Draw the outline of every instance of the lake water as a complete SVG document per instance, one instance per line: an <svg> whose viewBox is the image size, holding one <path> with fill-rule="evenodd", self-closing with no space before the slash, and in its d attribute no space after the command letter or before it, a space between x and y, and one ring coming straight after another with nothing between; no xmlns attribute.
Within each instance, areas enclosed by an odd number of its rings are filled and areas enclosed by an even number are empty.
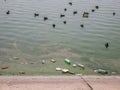
<svg viewBox="0 0 120 90"><path fill-rule="evenodd" d="M6 0L6 3L4 0L0 0L0 51L1 57L8 55L8 57L16 55L24 57L28 56L32 58L39 57L43 59L58 58L68 58L77 60L81 59L81 62L85 63L89 62L88 65L93 63L97 65L100 67L104 66L107 68L111 68L111 70L116 70L116 68L120 68L120 13L120 0L10 0ZM88 18L83 18L82 15L84 11L89 12L90 14ZM104 45L107 41L108 42L110 46L107 50ZM73 5L71 7L68 3L69 1L73 1ZM39 13L39 17L34 17L34 13ZM65 17L61 18L60 19L60 14L65 14ZM44 16L48 17L48 20L45 21L43 20ZM10 14L6 16L6 12L10 9ZM73 15L73 11L78 11L77 15ZM63 24L63 20L67 20L67 25ZM82 24L84 24L84 28L79 27ZM52 27L52 24L56 24L55 28ZM98 5L99 9L95 9L96 5ZM93 10L94 8L96 12L91 12L92 8ZM115 16L113 16L113 12L117 12ZM64 8L67 8L67 11L64 11ZM113 66L111 65L114 65L115 69L111 67ZM2 60L7 59L3 57ZM10 50L13 50L13 54ZM10 52L11 53L9 56L9 50Z"/></svg>

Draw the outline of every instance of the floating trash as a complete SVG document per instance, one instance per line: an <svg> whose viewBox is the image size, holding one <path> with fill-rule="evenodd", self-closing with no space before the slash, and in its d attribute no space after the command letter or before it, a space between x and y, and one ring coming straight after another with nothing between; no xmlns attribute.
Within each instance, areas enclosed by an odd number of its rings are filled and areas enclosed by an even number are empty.
<svg viewBox="0 0 120 90"><path fill-rule="evenodd" d="M19 74L25 74L25 72L24 71L20 71Z"/></svg>
<svg viewBox="0 0 120 90"><path fill-rule="evenodd" d="M42 64L45 64L45 60L42 60Z"/></svg>
<svg viewBox="0 0 120 90"><path fill-rule="evenodd" d="M93 71L101 74L108 74L108 71L101 69L97 69L99 70L95 70Z"/></svg>
<svg viewBox="0 0 120 90"><path fill-rule="evenodd" d="M75 67L78 65L74 64L71 66Z"/></svg>
<svg viewBox="0 0 120 90"><path fill-rule="evenodd" d="M14 60L19 60L19 57L13 57Z"/></svg>
<svg viewBox="0 0 120 90"><path fill-rule="evenodd" d="M82 72L81 74L74 74L77 76L82 76Z"/></svg>
<svg viewBox="0 0 120 90"><path fill-rule="evenodd" d="M58 67L57 66L56 71L61 71L63 69Z"/></svg>
<svg viewBox="0 0 120 90"><path fill-rule="evenodd" d="M88 18L89 14L88 12L84 12L83 15L83 17Z"/></svg>
<svg viewBox="0 0 120 90"><path fill-rule="evenodd" d="M64 73L68 73L70 71L67 69L62 69L63 74Z"/></svg>
<svg viewBox="0 0 120 90"><path fill-rule="evenodd" d="M32 61L30 64L34 64Z"/></svg>
<svg viewBox="0 0 120 90"><path fill-rule="evenodd" d="M2 66L1 69L8 69L8 66Z"/></svg>
<svg viewBox="0 0 120 90"><path fill-rule="evenodd" d="M57 60L51 59L51 62L55 63L56 61Z"/></svg>
<svg viewBox="0 0 120 90"><path fill-rule="evenodd" d="M67 72L70 74L75 74L75 72L69 71Z"/></svg>
<svg viewBox="0 0 120 90"><path fill-rule="evenodd" d="M76 65L84 69L86 67L82 64L79 63Z"/></svg>
<svg viewBox="0 0 120 90"><path fill-rule="evenodd" d="M111 72L111 74L115 74L114 75L118 73L116 72Z"/></svg>
<svg viewBox="0 0 120 90"><path fill-rule="evenodd" d="M71 61L70 60L66 58L65 60L65 64L66 62L69 66L71 63Z"/></svg>

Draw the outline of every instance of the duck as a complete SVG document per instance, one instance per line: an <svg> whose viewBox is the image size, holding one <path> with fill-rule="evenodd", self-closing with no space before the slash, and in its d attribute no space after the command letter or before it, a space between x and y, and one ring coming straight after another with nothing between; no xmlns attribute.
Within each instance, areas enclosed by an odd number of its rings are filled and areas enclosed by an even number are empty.
<svg viewBox="0 0 120 90"><path fill-rule="evenodd" d="M83 24L80 25L83 29L84 25Z"/></svg>
<svg viewBox="0 0 120 90"><path fill-rule="evenodd" d="M93 9L90 11L95 12L95 10Z"/></svg>
<svg viewBox="0 0 120 90"><path fill-rule="evenodd" d="M72 6L72 2L68 2L70 3L68 4Z"/></svg>
<svg viewBox="0 0 120 90"><path fill-rule="evenodd" d="M48 17L44 17L44 21L48 20Z"/></svg>
<svg viewBox="0 0 120 90"><path fill-rule="evenodd" d="M56 26L55 24L52 25L54 29Z"/></svg>
<svg viewBox="0 0 120 90"><path fill-rule="evenodd" d="M99 6L95 6L96 9L99 9Z"/></svg>
<svg viewBox="0 0 120 90"><path fill-rule="evenodd" d="M62 14L61 13L60 18L65 17L65 16L66 15Z"/></svg>
<svg viewBox="0 0 120 90"><path fill-rule="evenodd" d="M66 7L65 9L64 7L64 11L67 11Z"/></svg>
<svg viewBox="0 0 120 90"><path fill-rule="evenodd" d="M62 22L65 24L68 22L64 21Z"/></svg>
<svg viewBox="0 0 120 90"><path fill-rule="evenodd" d="M74 11L73 13L74 15L77 14L77 11Z"/></svg>
<svg viewBox="0 0 120 90"><path fill-rule="evenodd" d="M117 13L113 12L113 16L115 16L115 14Z"/></svg>
<svg viewBox="0 0 120 90"><path fill-rule="evenodd" d="M108 48L109 47L109 43L107 43L109 42L105 43L105 47Z"/></svg>
<svg viewBox="0 0 120 90"><path fill-rule="evenodd" d="M9 9L6 13L6 14L10 14L10 13Z"/></svg>
<svg viewBox="0 0 120 90"><path fill-rule="evenodd" d="M35 13L34 12L34 17L39 16L39 14Z"/></svg>

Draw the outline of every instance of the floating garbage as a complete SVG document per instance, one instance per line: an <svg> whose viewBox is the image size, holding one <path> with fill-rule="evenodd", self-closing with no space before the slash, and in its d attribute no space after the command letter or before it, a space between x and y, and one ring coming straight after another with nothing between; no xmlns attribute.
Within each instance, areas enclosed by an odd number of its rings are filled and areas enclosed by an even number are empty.
<svg viewBox="0 0 120 90"><path fill-rule="evenodd" d="M84 69L86 67L82 64L79 63L76 65Z"/></svg>
<svg viewBox="0 0 120 90"><path fill-rule="evenodd" d="M1 69L8 69L8 66L2 66Z"/></svg>
<svg viewBox="0 0 120 90"><path fill-rule="evenodd" d="M75 72L69 71L67 72L70 74L75 74Z"/></svg>
<svg viewBox="0 0 120 90"><path fill-rule="evenodd" d="M71 66L75 67L78 65L74 64Z"/></svg>
<svg viewBox="0 0 120 90"><path fill-rule="evenodd" d="M64 73L68 73L70 71L67 69L62 69L63 74Z"/></svg>
<svg viewBox="0 0 120 90"><path fill-rule="evenodd" d="M42 64L45 64L45 60L42 60Z"/></svg>
<svg viewBox="0 0 120 90"><path fill-rule="evenodd" d="M99 70L95 70L93 71L101 74L108 74L108 71L101 69L97 69Z"/></svg>
<svg viewBox="0 0 120 90"><path fill-rule="evenodd" d="M111 74L115 74L114 75L118 73L116 72L111 72Z"/></svg>
<svg viewBox="0 0 120 90"><path fill-rule="evenodd" d="M32 61L30 64L34 64Z"/></svg>
<svg viewBox="0 0 120 90"><path fill-rule="evenodd" d="M65 64L66 62L69 66L71 63L71 61L70 60L66 58L65 60Z"/></svg>
<svg viewBox="0 0 120 90"><path fill-rule="evenodd" d="M55 63L56 61L57 60L51 59L51 62Z"/></svg>
<svg viewBox="0 0 120 90"><path fill-rule="evenodd" d="M19 57L13 57L14 60L19 60Z"/></svg>
<svg viewBox="0 0 120 90"><path fill-rule="evenodd" d="M19 74L25 74L25 72L24 71L20 71Z"/></svg>
<svg viewBox="0 0 120 90"><path fill-rule="evenodd" d="M57 66L56 71L61 71L63 69L58 67Z"/></svg>
<svg viewBox="0 0 120 90"><path fill-rule="evenodd" d="M89 14L88 12L84 12L83 15L83 17L88 18Z"/></svg>
<svg viewBox="0 0 120 90"><path fill-rule="evenodd" d="M82 76L82 72L81 74L74 74L77 76Z"/></svg>
<svg viewBox="0 0 120 90"><path fill-rule="evenodd" d="M26 62L21 62L23 61L19 62L19 64L29 64ZM33 64L34 64L34 63L33 62Z"/></svg>

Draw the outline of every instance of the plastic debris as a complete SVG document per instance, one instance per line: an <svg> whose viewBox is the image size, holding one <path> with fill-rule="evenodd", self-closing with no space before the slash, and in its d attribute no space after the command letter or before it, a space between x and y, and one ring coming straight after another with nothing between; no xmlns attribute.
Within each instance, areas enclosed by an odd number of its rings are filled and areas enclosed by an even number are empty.
<svg viewBox="0 0 120 90"><path fill-rule="evenodd" d="M65 64L66 62L69 66L71 63L71 61L70 60L66 58L65 60Z"/></svg>
<svg viewBox="0 0 120 90"><path fill-rule="evenodd" d="M81 74L74 74L77 76L82 76L82 72Z"/></svg>
<svg viewBox="0 0 120 90"><path fill-rule="evenodd" d="M42 64L45 64L45 60L42 60Z"/></svg>
<svg viewBox="0 0 120 90"><path fill-rule="evenodd" d="M64 73L68 73L70 71L67 69L62 69L63 74Z"/></svg>
<svg viewBox="0 0 120 90"><path fill-rule="evenodd" d="M57 60L51 59L51 62L55 63L56 61Z"/></svg>
<svg viewBox="0 0 120 90"><path fill-rule="evenodd" d="M19 57L13 57L14 60L19 60Z"/></svg>
<svg viewBox="0 0 120 90"><path fill-rule="evenodd" d="M2 66L1 69L8 69L8 66Z"/></svg>
<svg viewBox="0 0 120 90"><path fill-rule="evenodd" d="M78 65L74 64L71 66L75 67Z"/></svg>
<svg viewBox="0 0 120 90"><path fill-rule="evenodd" d="M75 74L75 72L69 71L67 72L70 74Z"/></svg>
<svg viewBox="0 0 120 90"><path fill-rule="evenodd" d="M56 71L61 71L63 69L58 67L57 66Z"/></svg>
<svg viewBox="0 0 120 90"><path fill-rule="evenodd" d="M108 71L101 69L97 69L99 70L95 70L93 71L101 74L108 74Z"/></svg>
<svg viewBox="0 0 120 90"><path fill-rule="evenodd" d="M20 71L19 74L25 74L25 72L24 71Z"/></svg>
<svg viewBox="0 0 120 90"><path fill-rule="evenodd" d="M88 18L89 14L88 12L84 12L83 15L83 17Z"/></svg>
<svg viewBox="0 0 120 90"><path fill-rule="evenodd" d="M76 65L84 69L86 67L82 64L79 63Z"/></svg>

